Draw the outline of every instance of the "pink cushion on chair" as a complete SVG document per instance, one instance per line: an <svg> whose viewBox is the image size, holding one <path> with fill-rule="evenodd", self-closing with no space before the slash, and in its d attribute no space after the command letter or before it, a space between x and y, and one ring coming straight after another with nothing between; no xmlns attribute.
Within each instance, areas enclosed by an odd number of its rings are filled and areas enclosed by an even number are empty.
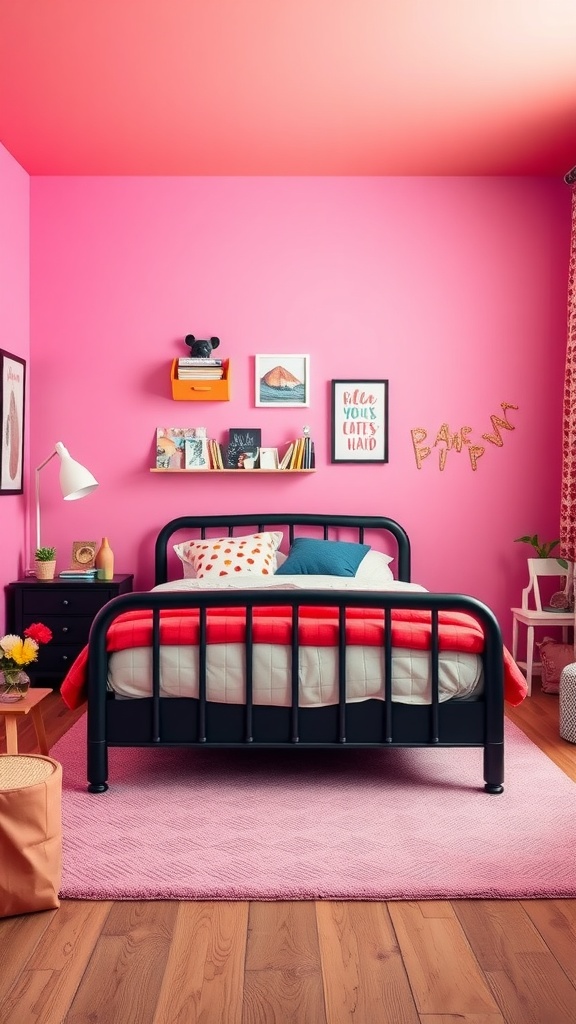
<svg viewBox="0 0 576 1024"><path fill-rule="evenodd" d="M542 690L548 693L559 693L560 674L567 665L576 661L573 644L557 642L550 637L546 637L537 645L540 651Z"/></svg>

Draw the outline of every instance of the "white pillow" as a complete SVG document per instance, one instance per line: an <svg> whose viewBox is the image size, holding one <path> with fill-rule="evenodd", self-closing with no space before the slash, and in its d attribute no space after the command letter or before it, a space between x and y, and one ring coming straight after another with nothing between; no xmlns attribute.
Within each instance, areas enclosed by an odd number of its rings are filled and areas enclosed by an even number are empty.
<svg viewBox="0 0 576 1024"><path fill-rule="evenodd" d="M355 577L359 582L375 585L385 581L389 581L394 579L393 573L389 566L393 558L381 552L371 549L363 558L356 572Z"/></svg>
<svg viewBox="0 0 576 1024"><path fill-rule="evenodd" d="M273 575L277 566L276 551L283 538L282 532L263 532L255 534L230 537L208 538L174 545L174 551L183 563L184 571L184 578L198 578L219 577L247 573L267 576Z"/></svg>

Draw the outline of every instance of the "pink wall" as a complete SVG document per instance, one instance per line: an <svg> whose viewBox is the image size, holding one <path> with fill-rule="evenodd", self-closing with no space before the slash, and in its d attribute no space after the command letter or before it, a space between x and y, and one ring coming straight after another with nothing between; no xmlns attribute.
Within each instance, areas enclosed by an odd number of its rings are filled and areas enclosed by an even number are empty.
<svg viewBox="0 0 576 1024"><path fill-rule="evenodd" d="M0 145L0 348L28 360L30 329L30 232L30 178L2 145ZM0 495L0 584L16 578L24 568L22 559L25 542L25 497L21 495ZM0 630L4 631L4 600L0 604ZM25 424L25 445L28 445L28 432Z"/></svg>
<svg viewBox="0 0 576 1024"><path fill-rule="evenodd" d="M562 379L564 362L570 198L563 182L542 179L380 178L33 178L31 184L31 269L32 307L31 458L38 465L59 439L95 474L102 486L83 502L62 502L57 492L57 467L51 463L43 472L43 542L57 544L61 568L67 563L73 539L110 537L119 571L135 571L140 589L151 584L154 534L167 519L182 514L227 511L327 511L389 514L406 524L413 541L414 578L429 588L469 592L491 604L509 635L509 605L518 601L528 550L512 542L517 535L537 530L549 538L558 532ZM308 423L316 440L317 472L314 476L164 476L151 474L156 425L203 425L220 440L230 426L260 426L265 444L281 446ZM330 465L329 380L365 376L390 380L390 462L385 465ZM230 403L184 403L171 400L168 366L173 355L186 354L184 334L221 337L220 353L233 362L233 394ZM301 351L311 355L311 409L261 409L254 406L253 355ZM449 451L444 472L439 472L439 445L418 470L410 430L424 428L430 445L444 422L453 433L468 426L470 440L487 448L473 473L468 452ZM514 404L501 448L482 440L503 401Z"/></svg>

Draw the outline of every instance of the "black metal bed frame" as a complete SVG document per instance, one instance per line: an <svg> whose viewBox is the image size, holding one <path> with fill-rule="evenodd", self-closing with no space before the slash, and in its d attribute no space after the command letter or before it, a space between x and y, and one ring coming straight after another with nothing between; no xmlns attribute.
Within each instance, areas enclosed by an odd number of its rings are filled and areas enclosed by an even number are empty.
<svg viewBox="0 0 576 1024"><path fill-rule="evenodd" d="M279 747L283 748L434 747L484 747L484 789L491 794L503 792L504 724L504 671L502 634L494 614L484 603L465 595L445 593L287 590L161 591L126 594L112 599L96 616L90 633L88 657L88 790L96 794L108 788L108 748L112 746ZM361 542L375 531L393 538L398 580L410 581L410 543L404 528L388 517L307 514L231 515L180 517L169 522L158 534L155 547L156 584L168 581L168 546L175 533L186 530L189 538L239 533L285 527L291 544L296 534L348 540L351 532ZM338 609L338 704L317 709L298 706L298 609L328 605ZM252 625L255 610L262 606L291 608L291 707L254 705L252 687L253 665ZM244 645L247 699L242 706L209 702L206 692L206 629L209 610L219 607L246 608L246 639ZM439 612L464 611L480 622L486 637L482 656L484 687L479 698L439 701ZM391 618L393 609L422 609L431 613L431 704L408 705L393 701L390 686L392 657ZM151 697L118 700L107 689L108 659L105 634L113 621L122 613L135 610L150 611L152 616L152 666ZM378 609L384 613L384 669L386 682L384 699L350 703L346 701L345 612L354 608ZM160 611L173 608L193 610L199 617L198 673L199 698L160 697Z"/></svg>

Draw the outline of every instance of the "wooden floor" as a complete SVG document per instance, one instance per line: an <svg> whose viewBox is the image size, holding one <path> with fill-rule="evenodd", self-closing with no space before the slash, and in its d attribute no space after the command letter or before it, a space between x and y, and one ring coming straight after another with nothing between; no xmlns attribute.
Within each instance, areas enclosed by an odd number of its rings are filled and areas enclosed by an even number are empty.
<svg viewBox="0 0 576 1024"><path fill-rule="evenodd" d="M4 1024L97 1024L341 1024L576 1024L576 900L494 901L461 900L376 903L338 902L215 903L63 901L59 910L0 920L0 1021ZM558 697L542 694L537 686L532 697L508 715L576 782L576 746L558 738ZM79 715L66 711L57 694L47 699L45 717L49 744L53 745ZM22 730L21 752L34 750L32 729L26 724Z"/></svg>

